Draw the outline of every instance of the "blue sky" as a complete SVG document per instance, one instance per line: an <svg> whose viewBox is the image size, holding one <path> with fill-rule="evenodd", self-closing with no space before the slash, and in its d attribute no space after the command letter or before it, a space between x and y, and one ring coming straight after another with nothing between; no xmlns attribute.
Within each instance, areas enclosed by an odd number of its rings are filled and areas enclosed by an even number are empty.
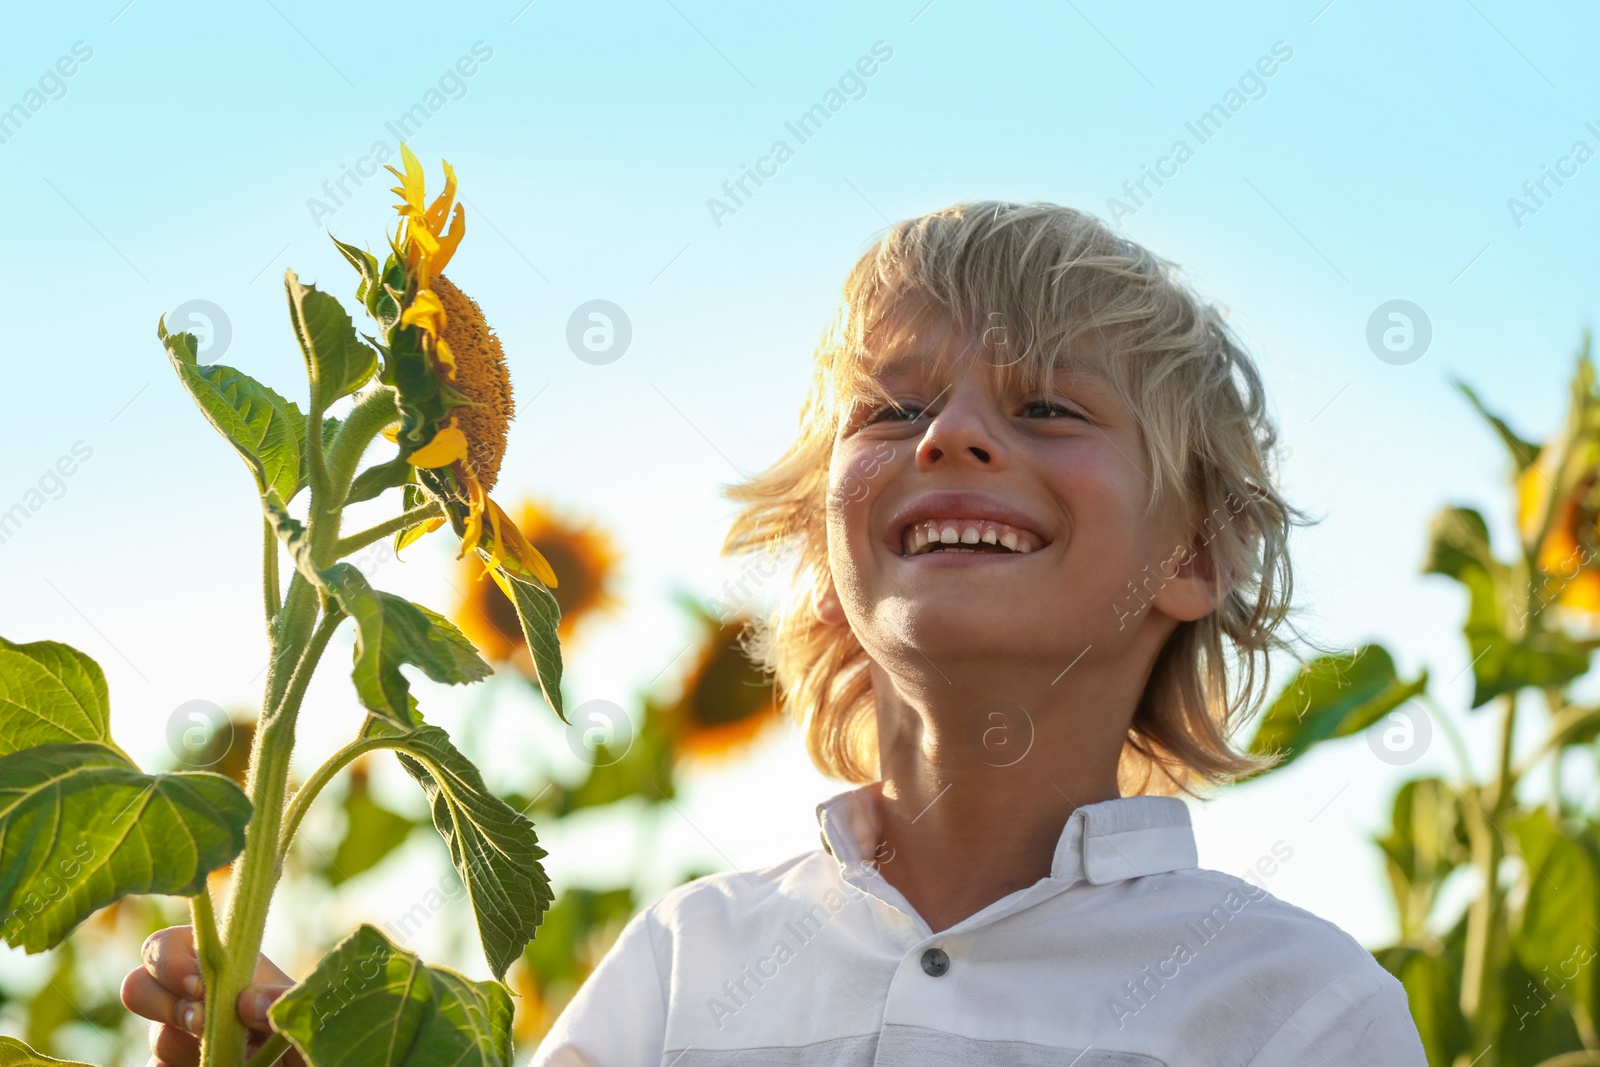
<svg viewBox="0 0 1600 1067"><path fill-rule="evenodd" d="M1557 427L1574 351L1599 302L1600 164L1574 149L1600 150L1592 8L1460 0L1385 7L1360 0L1192 5L894 3L775 6L671 2L341 6L282 0L217 5L116 1L31 7L12 15L0 71L0 105L28 110L0 145L7 218L7 442L0 511L22 500L79 441L93 452L0 548L0 633L13 640L63 639L98 658L109 675L117 736L139 759L160 760L165 719L184 700L253 701L263 654L256 575L258 521L248 476L174 381L154 332L157 317L196 299L222 308L232 334L226 360L296 397L304 383L284 313L283 270L349 299L354 278L325 235L379 247L391 215L387 180L358 178L403 114L418 122L409 139L437 184L441 156L460 174L470 233L450 274L485 307L508 350L520 404L499 497L536 494L611 528L626 553L625 610L572 650L573 700L617 700L673 678L688 633L668 594L712 595L731 570L716 556L730 513L718 487L777 458L792 434L814 347L847 269L887 223L965 199L1048 200L1099 213L1180 267L1202 294L1221 303L1261 365L1289 453L1283 478L1291 499L1325 518L1294 541L1301 624L1328 644L1382 641L1407 672L1429 667L1440 702L1463 709L1469 693L1456 590L1419 572L1427 518L1445 502L1479 505L1504 524L1502 455L1450 382L1462 378L1535 439ZM1281 839L1296 850L1268 888L1378 945L1394 928L1370 835L1383 825L1392 788L1407 774L1451 769L1442 741L1410 768L1382 765L1355 739L1195 811L1203 865L1239 873ZM784 736L741 771L705 777L659 826L662 888L679 864L757 866L816 846L813 804L841 788L810 771L797 738ZM511 695L495 703L491 779L511 788L540 747L560 743L538 706ZM604 366L577 359L565 341L573 309L598 298L622 307L633 329L628 350ZM1423 357L1398 366L1378 359L1365 340L1374 309L1395 299L1421 307L1433 337ZM450 549L441 543L379 568L374 581L429 604L450 605ZM331 749L359 722L341 671L329 670L311 696L306 752ZM549 844L557 877L595 877L632 857L633 843L577 834ZM879 63L803 144L787 128L878 47ZM459 723L469 694L427 687L424 708L446 727ZM771 174L728 214L707 203L758 163ZM1147 167L1170 175L1127 214L1110 202ZM1202 143L1187 126L1235 91L1240 106ZM1559 166L1568 176L1531 200L1522 187ZM1484 766L1489 723L1472 717L1468 741ZM793 151L780 165L760 162L782 138Z"/></svg>

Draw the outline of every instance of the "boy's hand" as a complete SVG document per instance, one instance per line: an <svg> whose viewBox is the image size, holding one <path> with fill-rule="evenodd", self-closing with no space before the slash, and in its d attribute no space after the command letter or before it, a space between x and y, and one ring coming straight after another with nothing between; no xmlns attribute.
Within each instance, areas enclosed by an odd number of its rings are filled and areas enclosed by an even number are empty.
<svg viewBox="0 0 1600 1067"><path fill-rule="evenodd" d="M143 965L128 973L121 987L121 1000L129 1010L151 1020L150 1045L153 1055L149 1067L198 1067L200 1038L203 1026L203 990L190 926L172 926L151 934L142 945ZM264 956L259 957L253 983L242 991L236 1005L239 1017L250 1029L246 1054L254 1053L272 1031L266 1016L267 1007L295 982ZM292 1047L278 1063L284 1067L305 1067L304 1061Z"/></svg>

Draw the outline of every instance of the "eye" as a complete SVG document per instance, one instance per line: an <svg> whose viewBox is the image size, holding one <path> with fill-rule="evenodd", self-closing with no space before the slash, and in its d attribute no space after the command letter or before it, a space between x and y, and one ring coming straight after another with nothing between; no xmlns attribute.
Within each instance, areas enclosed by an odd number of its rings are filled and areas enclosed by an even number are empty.
<svg viewBox="0 0 1600 1067"><path fill-rule="evenodd" d="M1067 406L1057 402L1040 399L1029 402L1024 410L1031 413L1037 409L1044 409L1057 412L1070 417L1080 419L1087 418L1083 413L1075 408Z"/></svg>
<svg viewBox="0 0 1600 1067"><path fill-rule="evenodd" d="M914 404L902 403L899 407L889 404L882 404L871 410L862 420L863 424L870 424L882 421L908 421L916 416L910 416L909 412L922 410L917 408Z"/></svg>

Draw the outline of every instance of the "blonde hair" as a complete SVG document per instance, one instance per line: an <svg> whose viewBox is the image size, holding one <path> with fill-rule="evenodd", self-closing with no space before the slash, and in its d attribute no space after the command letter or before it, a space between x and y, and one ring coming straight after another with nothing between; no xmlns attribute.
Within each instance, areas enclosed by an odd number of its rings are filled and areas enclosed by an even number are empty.
<svg viewBox="0 0 1600 1067"><path fill-rule="evenodd" d="M825 775L861 785L877 779L877 728L867 655L847 624L830 625L815 617L814 606L827 587L826 493L835 432L869 396L892 402L872 378L873 368L910 342L946 327L947 340L928 353L938 365L976 338L1009 388L1030 371L1043 388L1061 365L1100 374L1139 423L1152 484L1147 514L1177 493L1205 523L1203 549L1226 593L1213 614L1177 624L1153 666L1125 740L1117 775L1123 794L1189 792L1194 779L1212 785L1257 772L1273 762L1234 749L1231 736L1259 709L1270 677L1269 652L1292 647L1276 633L1288 614L1293 581L1287 546L1290 525L1306 518L1280 495L1268 463L1277 443L1259 373L1218 312L1174 277L1175 267L1090 215L1054 204L964 202L894 225L858 261L844 283L841 304L815 353L816 371L801 412L799 437L772 467L722 491L740 505L722 549L725 555L764 551L793 561L780 609L753 621L744 646L755 662L774 672L783 703L800 721L812 761ZM1231 645L1244 675L1236 686L1228 677L1224 646Z"/></svg>

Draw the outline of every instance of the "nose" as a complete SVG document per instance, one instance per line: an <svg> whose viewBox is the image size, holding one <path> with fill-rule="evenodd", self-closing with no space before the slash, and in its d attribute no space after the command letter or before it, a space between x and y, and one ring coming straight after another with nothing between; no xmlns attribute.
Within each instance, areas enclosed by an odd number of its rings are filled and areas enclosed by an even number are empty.
<svg viewBox="0 0 1600 1067"><path fill-rule="evenodd" d="M984 398L972 382L965 382L947 392L948 400L944 408L933 419L917 447L916 459L919 469L925 470L946 457L959 465L972 464L979 468L994 468L1003 458L1003 446L988 421Z"/></svg>

